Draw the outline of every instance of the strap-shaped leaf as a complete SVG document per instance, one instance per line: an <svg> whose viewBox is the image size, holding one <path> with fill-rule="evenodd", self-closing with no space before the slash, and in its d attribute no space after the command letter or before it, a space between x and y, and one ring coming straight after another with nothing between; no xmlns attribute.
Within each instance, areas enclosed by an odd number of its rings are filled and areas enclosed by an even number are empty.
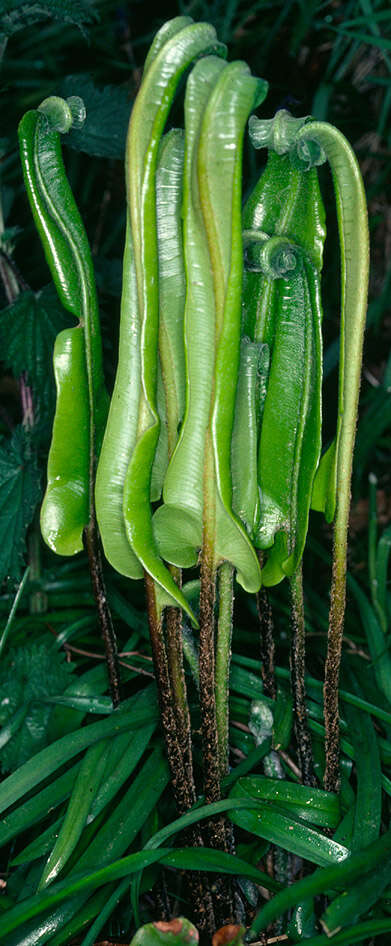
<svg viewBox="0 0 391 946"><path fill-rule="evenodd" d="M304 122L292 119L288 112L278 113L280 154L289 152L291 161L298 170L307 169L328 159L332 173L335 193L341 255L341 307L339 393L337 428L335 440L321 459L314 486L314 508L324 511L328 522L334 518L338 498L341 522L346 526L350 497L350 481L356 422L367 299L369 259L369 243L366 198L360 170L355 154L346 138L332 125L307 118ZM276 118L267 123L252 117L250 132L255 147L275 146L275 129Z"/></svg>
<svg viewBox="0 0 391 946"><path fill-rule="evenodd" d="M79 326L73 329L62 331L57 337L54 348L53 361L57 393L56 410L53 425L51 447L49 452L47 470L48 484L42 506L40 519L42 535L49 546L60 555L72 555L82 548L82 533L89 520L89 459L90 421L87 379L85 369L85 355L83 329Z"/></svg>
<svg viewBox="0 0 391 946"><path fill-rule="evenodd" d="M183 252L182 215L183 170L184 160L184 133L182 129L172 129L161 141L156 178L157 223L159 262L159 365L161 373L160 398L158 380L158 409L161 422L161 427L152 475L154 488L151 499L160 498L165 472L177 442L180 424L183 418L185 406L185 360L184 337L184 314L186 291L186 285ZM155 467L160 455L162 459L158 476ZM164 451L162 439L166 445Z"/></svg>
<svg viewBox="0 0 391 946"><path fill-rule="evenodd" d="M155 36L150 47L144 63L143 77L144 79L150 67L165 44L177 35L180 31L194 22L192 18L187 16L177 16L164 23Z"/></svg>
<svg viewBox="0 0 391 946"><path fill-rule="evenodd" d="M268 345L251 341L248 337L244 337L241 342L240 362L231 450L232 484L232 506L235 513L245 525L250 537L253 538L259 523L260 509L260 494L257 471L258 465L258 436L263 414L269 368L269 350Z"/></svg>
<svg viewBox="0 0 391 946"><path fill-rule="evenodd" d="M216 486L215 563L227 560L236 568L238 581L249 591L257 591L260 581L258 560L244 529L232 511L231 445L240 354L241 299L243 263L241 203L242 147L244 128L250 112L262 102L267 92L267 83L252 76L244 62L231 63L220 78L207 105L200 135L198 166L201 205L207 234L209 253L212 266L215 304L215 367L210 429L212 442Z"/></svg>
<svg viewBox="0 0 391 946"><path fill-rule="evenodd" d="M123 490L128 464L137 439L139 406L141 384L140 330L132 234L128 220L124 257L118 367L96 478L96 513L106 557L117 571L133 578L142 577L143 569L128 540L123 512ZM161 428L152 471L151 500L159 498L168 461L168 425L172 440L184 411L184 370L183 315L185 299L185 286L180 219L182 198L183 156L183 131L174 129L162 140L156 176L156 190L159 266L159 315L160 361L163 372L159 372L157 396Z"/></svg>
<svg viewBox="0 0 391 946"><path fill-rule="evenodd" d="M84 227L66 176L61 151L59 128L68 131L72 122L72 112L68 103L61 99L51 98L42 103L41 110L27 112L19 126L20 151L26 188L33 215L56 288L62 303L80 322L80 326L60 334L55 347L54 364L58 396L57 407L48 464L48 484L41 513L41 525L43 536L52 549L62 554L73 554L82 548L82 533L89 520L93 499L92 492L93 470L100 447L107 413L107 396L104 385L99 319L92 259ZM64 425L67 432L64 445Z"/></svg>
<svg viewBox="0 0 391 946"><path fill-rule="evenodd" d="M205 521L204 489L214 482L215 521L210 524L214 537L214 556L216 564L227 559L237 568L239 581L249 588L259 587L259 568L256 556L243 528L232 512L231 445L240 350L241 287L242 265L241 216L241 163L243 130L249 113L264 97L267 84L253 78L244 63L233 63L223 69L212 59L198 65L188 81L185 106L186 148L184 194L185 257L188 286L185 319L187 366L187 398L185 418L178 446L169 467L164 488L165 505L156 514L157 535L167 558L183 565L195 563Z"/></svg>
<svg viewBox="0 0 391 946"><path fill-rule="evenodd" d="M243 213L243 225L245 237L245 265L243 291L244 320L243 332L255 340L261 340L271 345L273 340L276 283L274 278L270 279L258 265L254 264L251 252L251 236L260 233L267 237L282 236L303 250L319 272L322 267L323 246L325 237L325 215L316 172L307 175L293 169L288 157L269 151L266 167L245 205ZM249 123L250 131L266 124L252 116Z"/></svg>
<svg viewBox="0 0 391 946"><path fill-rule="evenodd" d="M138 415L141 385L140 330L138 315L137 292L131 226L128 218L127 223L123 267L118 365L102 447L97 470L95 491L96 513L105 555L109 562L119 573L135 579L142 577L143 569L128 540L123 514L123 497L124 483L130 455L137 437Z"/></svg>
<svg viewBox="0 0 391 946"><path fill-rule="evenodd" d="M260 434L258 476L261 495L260 518L255 544L270 551L262 575L265 584L272 585L294 572L302 557L308 525L309 506L315 472L319 461L321 417L321 312L319 275L325 234L324 212L315 169L305 173L293 168L288 158L270 152L265 172L248 200L243 214L246 264L244 282L244 327L256 341L267 343L270 348L270 373Z"/></svg>
<svg viewBox="0 0 391 946"><path fill-rule="evenodd" d="M133 238L140 328L141 370L141 387L139 407L137 439L129 464L125 480L123 509L128 538L132 547L143 566L166 592L189 613L189 606L158 554L153 534L150 495L151 472L159 433L159 420L156 403L158 326L159 318L158 268L155 176L159 144L171 103L181 76L193 60L215 48L219 49L214 28L206 24L193 24L187 26L166 42L149 67L133 108L129 129L126 159L127 188Z"/></svg>
<svg viewBox="0 0 391 946"><path fill-rule="evenodd" d="M275 584L287 574L293 574L301 558L306 538L312 483L319 460L321 440L321 313L317 282L311 267L304 266L293 278L278 280L275 336L260 439L258 475L261 493L260 525L255 541L262 548L273 546L262 574L265 584Z"/></svg>
<svg viewBox="0 0 391 946"><path fill-rule="evenodd" d="M186 567L196 564L199 548L202 542L204 444L209 421L214 363L214 311L213 284L205 228L199 201L199 186L196 171L196 156L202 118L208 99L220 75L228 66L217 57L207 57L196 64L187 81L185 100L185 160L183 190L184 249L187 285L185 316L186 378L186 408L178 444L168 468L163 491L164 505L157 510L154 517L155 534L163 557L176 565Z"/></svg>
<svg viewBox="0 0 391 946"><path fill-rule="evenodd" d="M350 484L361 374L362 353L367 304L369 260L369 238L367 209L364 187L357 159L349 143L339 130L326 123L313 121L300 130L295 143L295 154L299 162L308 149L308 143L316 142L323 149L331 168L335 193L341 253L341 321L340 327L338 415L335 442L321 460L315 509L323 509L328 521L333 520L337 504L339 508L338 518L344 521L341 531L347 528L348 513L350 504Z"/></svg>

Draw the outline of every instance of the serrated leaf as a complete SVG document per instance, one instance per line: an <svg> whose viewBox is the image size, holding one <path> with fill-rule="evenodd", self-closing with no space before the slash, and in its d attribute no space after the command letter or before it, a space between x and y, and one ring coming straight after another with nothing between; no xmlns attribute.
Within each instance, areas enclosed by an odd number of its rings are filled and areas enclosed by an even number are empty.
<svg viewBox="0 0 391 946"><path fill-rule="evenodd" d="M97 19L97 14L93 7L93 0L44 0L44 2L24 2L24 0L0 0L0 36L8 38L20 30L42 20L51 19L78 26L85 35L84 26L90 24Z"/></svg>
<svg viewBox="0 0 391 946"><path fill-rule="evenodd" d="M31 439L21 426L16 428L10 440L3 440L0 446L0 584L5 577L19 578L21 571L26 531L32 520L36 506L41 496L40 473L35 453L31 450Z"/></svg>
<svg viewBox="0 0 391 946"><path fill-rule="evenodd" d="M126 137L132 103L128 91L117 85L108 85L101 89L97 88L94 83L88 75L82 75L67 76L61 86L61 95L65 97L76 95L82 98L86 108L86 119L82 128L71 130L64 140L68 146L78 151L82 151L93 156L123 159L125 151Z"/></svg>
<svg viewBox="0 0 391 946"><path fill-rule="evenodd" d="M20 294L17 299L0 313L0 349L2 353L2 359L16 378L24 374L28 385L32 387L35 419L48 426L55 406L55 384L52 363L53 348L56 336L63 329L70 325L70 318L59 302L54 287L50 284L38 292L26 291Z"/></svg>

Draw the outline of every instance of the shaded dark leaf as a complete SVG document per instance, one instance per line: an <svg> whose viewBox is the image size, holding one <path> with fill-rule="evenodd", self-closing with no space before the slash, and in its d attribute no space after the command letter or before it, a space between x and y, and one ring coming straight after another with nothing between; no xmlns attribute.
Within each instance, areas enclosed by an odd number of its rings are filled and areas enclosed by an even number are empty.
<svg viewBox="0 0 391 946"><path fill-rule="evenodd" d="M26 531L32 520L36 507L41 495L41 477L36 456L31 447L31 439L20 425L15 430L11 438L0 445L0 582L7 577L19 579L22 566Z"/></svg>

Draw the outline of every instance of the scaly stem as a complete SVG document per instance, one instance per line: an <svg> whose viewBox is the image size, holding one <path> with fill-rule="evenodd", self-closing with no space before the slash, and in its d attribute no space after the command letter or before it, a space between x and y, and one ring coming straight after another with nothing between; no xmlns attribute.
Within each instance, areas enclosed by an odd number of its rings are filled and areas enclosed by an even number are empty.
<svg viewBox="0 0 391 946"><path fill-rule="evenodd" d="M216 657L216 714L220 775L221 780L229 771L229 683L232 633L233 597L233 568L230 563L224 562L218 570L218 586L219 606L217 630Z"/></svg>
<svg viewBox="0 0 391 946"><path fill-rule="evenodd" d="M216 591L216 566L214 556L214 546L216 501L213 453L211 439L207 437L205 452L203 541L200 571L200 598L199 681L202 732L205 800L207 804L221 799L221 779L216 704L215 643L215 629L214 610ZM222 878L216 877L214 881L214 907L216 919L219 926L232 922L234 912L231 886ZM223 817L210 819L206 826L208 842L211 847L224 851L232 850L232 837Z"/></svg>
<svg viewBox="0 0 391 946"><path fill-rule="evenodd" d="M185 777L183 760L178 738L177 723L173 708L172 694L166 648L164 637L161 611L157 604L155 583L151 576L145 571L145 583L150 636L155 676L157 685L161 722L170 770L175 800L179 813L183 814L194 803Z"/></svg>
<svg viewBox="0 0 391 946"><path fill-rule="evenodd" d="M200 571L200 617L199 662L200 701L202 728L204 775L204 788L206 804L211 803L220 799L220 784L215 692L214 612L216 577L216 572L212 555L208 544L204 540Z"/></svg>
<svg viewBox="0 0 391 946"><path fill-rule="evenodd" d="M216 567L214 557L214 543L216 508L213 453L210 437L208 435L205 447L204 498L203 542L201 555L200 576L200 602L199 669L200 703L202 729L205 800L207 804L220 800L221 796L220 787L219 759L216 711L215 678L215 631L214 610L216 590Z"/></svg>
<svg viewBox="0 0 391 946"><path fill-rule="evenodd" d="M173 790L176 804L179 814L185 813L194 803L195 793L192 769L190 780L188 767L178 732L178 717L174 711L173 698L167 654L163 631L161 612L157 604L155 582L149 574L145 571L145 584L150 635L159 702L161 723L170 771ZM208 883L198 872L192 872L189 878L200 930L211 935L216 927L212 898ZM203 840L199 830L196 826L189 835L194 846L203 846ZM169 620L172 632L173 614ZM175 613L177 609L168 609Z"/></svg>
<svg viewBox="0 0 391 946"><path fill-rule="evenodd" d="M94 513L90 518L88 526L84 529L83 540L88 559L93 593L97 608L99 623L104 644L112 702L114 708L120 704L120 677L117 644L104 579L98 532Z"/></svg>
<svg viewBox="0 0 391 946"><path fill-rule="evenodd" d="M290 657L291 681L294 709L294 725L303 784L316 787L317 783L314 771L311 742L307 722L307 713L305 701L305 632L302 570L301 565L290 579L291 605L291 652Z"/></svg>
<svg viewBox="0 0 391 946"><path fill-rule="evenodd" d="M190 807L196 800L192 758L191 725L183 661L182 618L181 609L170 607L166 609L165 631L166 635L167 657L173 709L184 770L185 778L188 788ZM179 586L181 577L180 569L170 566L170 570Z"/></svg>
<svg viewBox="0 0 391 946"><path fill-rule="evenodd" d="M326 765L324 779L324 786L327 791L338 792L340 783L339 763L340 751L339 724L339 698L338 694L342 645L346 595L346 576L347 528L341 522L337 512L334 537L334 547L332 581L331 585L328 640L327 654L325 667L324 698L324 716L326 736L325 742L326 756Z"/></svg>
<svg viewBox="0 0 391 946"><path fill-rule="evenodd" d="M272 699L276 699L276 688L274 664L275 645L274 642L274 628L272 611L268 595L267 589L263 587L256 595L256 601L257 611L260 627L260 643L261 671L264 694Z"/></svg>

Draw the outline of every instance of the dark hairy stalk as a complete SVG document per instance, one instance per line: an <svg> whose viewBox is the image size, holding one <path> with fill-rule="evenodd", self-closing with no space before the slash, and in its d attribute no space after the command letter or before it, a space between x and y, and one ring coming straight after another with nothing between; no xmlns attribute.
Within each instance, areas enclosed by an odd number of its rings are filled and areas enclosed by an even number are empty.
<svg viewBox="0 0 391 946"><path fill-rule="evenodd" d="M182 613L179 608L169 607L165 610L165 633L167 653L168 670L171 689L173 709L186 782L188 786L190 807L196 800L196 795L193 770L191 732L191 726L183 659L182 620ZM181 579L180 570L171 565L170 570L179 586Z"/></svg>
<svg viewBox="0 0 391 946"><path fill-rule="evenodd" d="M174 710L168 658L164 636L162 618L157 605L154 579L145 571L144 575L150 636L154 668L157 685L161 724L168 760L174 797L179 814L185 813L195 801L195 792L192 768L189 779L189 759L186 764L182 749L181 740L178 735L178 718ZM192 872L189 877L199 929L208 934L214 933L215 919L212 898L207 881L197 872ZM194 846L203 846L203 838L196 826L190 836ZM175 619L175 634L179 624L175 613L168 616L170 627L169 634L174 631L172 625ZM177 608L167 609L172 612L176 612Z"/></svg>
<svg viewBox="0 0 391 946"><path fill-rule="evenodd" d="M217 730L215 684L215 633L214 610L216 587L216 572L212 555L210 555L208 543L204 541L200 570L201 587L200 592L200 616L199 671L200 701L202 732L205 800L208 804L221 799L219 750ZM214 909L218 928L233 920L233 908L231 887L224 878L216 877L213 884L214 894ZM207 840L210 847L220 850L230 850L230 845L227 838L225 819L219 816L207 822L206 827Z"/></svg>
<svg viewBox="0 0 391 946"><path fill-rule="evenodd" d="M210 474L213 469L213 456L210 442L206 450L206 456L204 486L204 517L203 540L200 568L200 607L199 620L200 624L199 645L199 684L202 736L205 802L208 804L221 799L221 779L216 704L215 618L214 613L216 594L216 567L214 559L215 489L214 476ZM221 926L233 920L233 906L231 886L224 879L216 877L214 883L214 906L217 924ZM206 833L209 846L219 850L230 850L231 845L227 835L227 829L224 817L217 817L207 822Z"/></svg>
<svg viewBox="0 0 391 946"><path fill-rule="evenodd" d="M172 693L164 635L162 617L156 601L156 590L153 578L146 571L144 575L146 593L148 617L154 669L157 685L161 724L163 732L171 776L171 780L178 812L182 815L190 807L194 800L185 775L182 755L178 737L177 724L173 707Z"/></svg>
<svg viewBox="0 0 391 946"><path fill-rule="evenodd" d="M215 686L215 631L214 610L216 586L216 573L213 559L207 544L204 542L200 570L200 602L199 669L200 701L202 728L205 800L207 804L221 799L216 709Z"/></svg>
<svg viewBox="0 0 391 946"><path fill-rule="evenodd" d="M275 649L274 638L274 627L272 610L269 599L267 589L263 587L256 595L256 605L260 628L260 642L261 672L263 684L263 688L265 695L273 699L276 699L276 688L274 664Z"/></svg>
<svg viewBox="0 0 391 946"><path fill-rule="evenodd" d="M88 526L84 529L83 540L88 559L93 594L97 608L100 628L104 646L109 680L110 690L113 707L117 707L120 702L120 676L117 643L105 586L98 531L94 514L91 514Z"/></svg>
<svg viewBox="0 0 391 946"><path fill-rule="evenodd" d="M324 779L324 786L327 791L338 792L340 785L339 759L340 755L339 714L339 697L338 693L346 595L346 561L335 543L335 547L331 591L331 596L327 653L325 668L324 699L324 707L326 763Z"/></svg>
<svg viewBox="0 0 391 946"><path fill-rule="evenodd" d="M229 772L229 713L230 671L233 622L233 567L229 562L225 562L218 568L218 613L217 628L215 686L216 696L216 716L219 752L220 779L223 779ZM235 842L233 825L226 819L225 824L225 848L230 854L235 854ZM234 881L232 895L233 894L235 907L236 919L239 920L243 913L243 905L238 887L236 890Z"/></svg>
<svg viewBox="0 0 391 946"><path fill-rule="evenodd" d="M221 780L229 772L229 683L231 652L233 608L233 568L230 563L224 562L218 570L218 590L219 602L217 627L215 687L216 693L216 716L219 756L220 776Z"/></svg>
<svg viewBox="0 0 391 946"><path fill-rule="evenodd" d="M310 735L307 723L307 713L305 699L305 633L302 570L300 565L290 580L291 606L291 645L290 660L291 678L294 712L294 725L297 744L299 763L301 770L303 784L316 787L317 783L313 765L312 749Z"/></svg>

